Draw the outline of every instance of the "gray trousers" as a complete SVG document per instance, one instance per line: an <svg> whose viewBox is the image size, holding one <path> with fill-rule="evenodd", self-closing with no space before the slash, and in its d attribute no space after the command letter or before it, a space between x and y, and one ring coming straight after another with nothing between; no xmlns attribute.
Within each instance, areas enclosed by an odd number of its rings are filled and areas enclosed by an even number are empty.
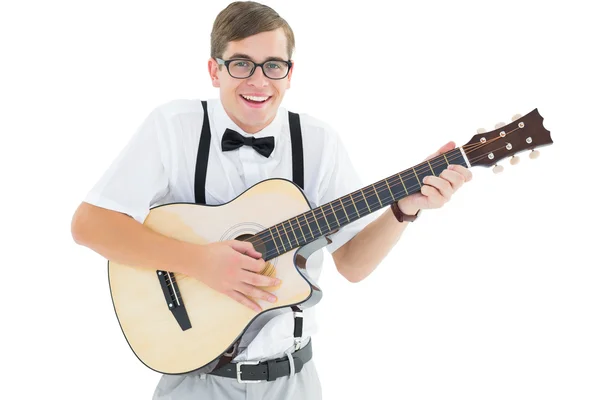
<svg viewBox="0 0 600 400"><path fill-rule="evenodd" d="M299 373L295 373L291 376L281 377L271 382L247 383L239 383L236 379L204 374L172 375L163 375L160 380L154 393L153 400L202 400L206 399L243 400L322 400L320 381L312 358L303 367Z"/></svg>

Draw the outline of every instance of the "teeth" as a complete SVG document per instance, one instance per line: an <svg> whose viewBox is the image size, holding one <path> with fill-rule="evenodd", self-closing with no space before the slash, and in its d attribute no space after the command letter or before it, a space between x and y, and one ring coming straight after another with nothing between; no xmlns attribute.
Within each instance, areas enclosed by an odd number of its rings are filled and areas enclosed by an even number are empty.
<svg viewBox="0 0 600 400"><path fill-rule="evenodd" d="M242 95L242 97L249 100L261 102L265 101L269 98L267 97L262 97L250 96Z"/></svg>

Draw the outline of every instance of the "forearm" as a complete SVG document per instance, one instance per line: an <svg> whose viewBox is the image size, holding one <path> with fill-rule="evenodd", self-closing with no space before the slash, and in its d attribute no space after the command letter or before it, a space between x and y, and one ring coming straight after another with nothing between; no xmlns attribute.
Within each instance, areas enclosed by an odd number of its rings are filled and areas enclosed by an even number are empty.
<svg viewBox="0 0 600 400"><path fill-rule="evenodd" d="M158 270L159 269L187 274L200 250L200 246L167 237L150 229L129 216L110 210L103 209L83 202L74 215L72 222L72 234L75 242L93 250L107 259L121 264Z"/></svg>
<svg viewBox="0 0 600 400"><path fill-rule="evenodd" d="M369 224L352 239L338 250L343 250L337 258L334 252L334 258L338 271L347 279L352 282L357 282L365 278L373 272L373 271L386 256L402 236L408 222L399 223L390 208L388 208L381 216Z"/></svg>

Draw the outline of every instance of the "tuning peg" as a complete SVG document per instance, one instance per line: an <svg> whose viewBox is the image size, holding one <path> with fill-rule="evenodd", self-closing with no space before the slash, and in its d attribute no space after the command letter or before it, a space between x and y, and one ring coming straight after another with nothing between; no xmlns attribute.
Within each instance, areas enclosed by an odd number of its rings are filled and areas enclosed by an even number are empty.
<svg viewBox="0 0 600 400"><path fill-rule="evenodd" d="M495 165L494 169L493 167L493 172L496 174L503 172L504 169L502 165Z"/></svg>
<svg viewBox="0 0 600 400"><path fill-rule="evenodd" d="M485 128L478 128L477 131L478 134L484 133L486 132Z"/></svg>
<svg viewBox="0 0 600 400"><path fill-rule="evenodd" d="M513 165L517 165L519 163L520 159L518 156L513 156L510 161L510 164Z"/></svg>
<svg viewBox="0 0 600 400"><path fill-rule="evenodd" d="M535 150L533 150L529 155L529 156L531 159L535 159L539 157L540 153L539 151Z"/></svg>
<svg viewBox="0 0 600 400"><path fill-rule="evenodd" d="M497 129L501 128L506 125L504 122L500 122L495 125L495 129Z"/></svg>
<svg viewBox="0 0 600 400"><path fill-rule="evenodd" d="M512 121L515 121L522 117L521 114L516 114L512 117Z"/></svg>

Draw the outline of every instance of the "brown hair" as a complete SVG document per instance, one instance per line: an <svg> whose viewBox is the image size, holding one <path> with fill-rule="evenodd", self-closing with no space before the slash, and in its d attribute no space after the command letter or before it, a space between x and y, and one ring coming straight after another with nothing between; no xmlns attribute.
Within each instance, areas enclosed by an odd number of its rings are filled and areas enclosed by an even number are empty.
<svg viewBox="0 0 600 400"><path fill-rule="evenodd" d="M283 28L287 41L288 58L291 58L295 45L294 35L292 30L288 23L276 12L271 8L265 5L251 1L236 1L229 5L219 13L214 22L211 34L211 57L216 58L221 58L226 49L229 42L243 39L256 34Z"/></svg>

